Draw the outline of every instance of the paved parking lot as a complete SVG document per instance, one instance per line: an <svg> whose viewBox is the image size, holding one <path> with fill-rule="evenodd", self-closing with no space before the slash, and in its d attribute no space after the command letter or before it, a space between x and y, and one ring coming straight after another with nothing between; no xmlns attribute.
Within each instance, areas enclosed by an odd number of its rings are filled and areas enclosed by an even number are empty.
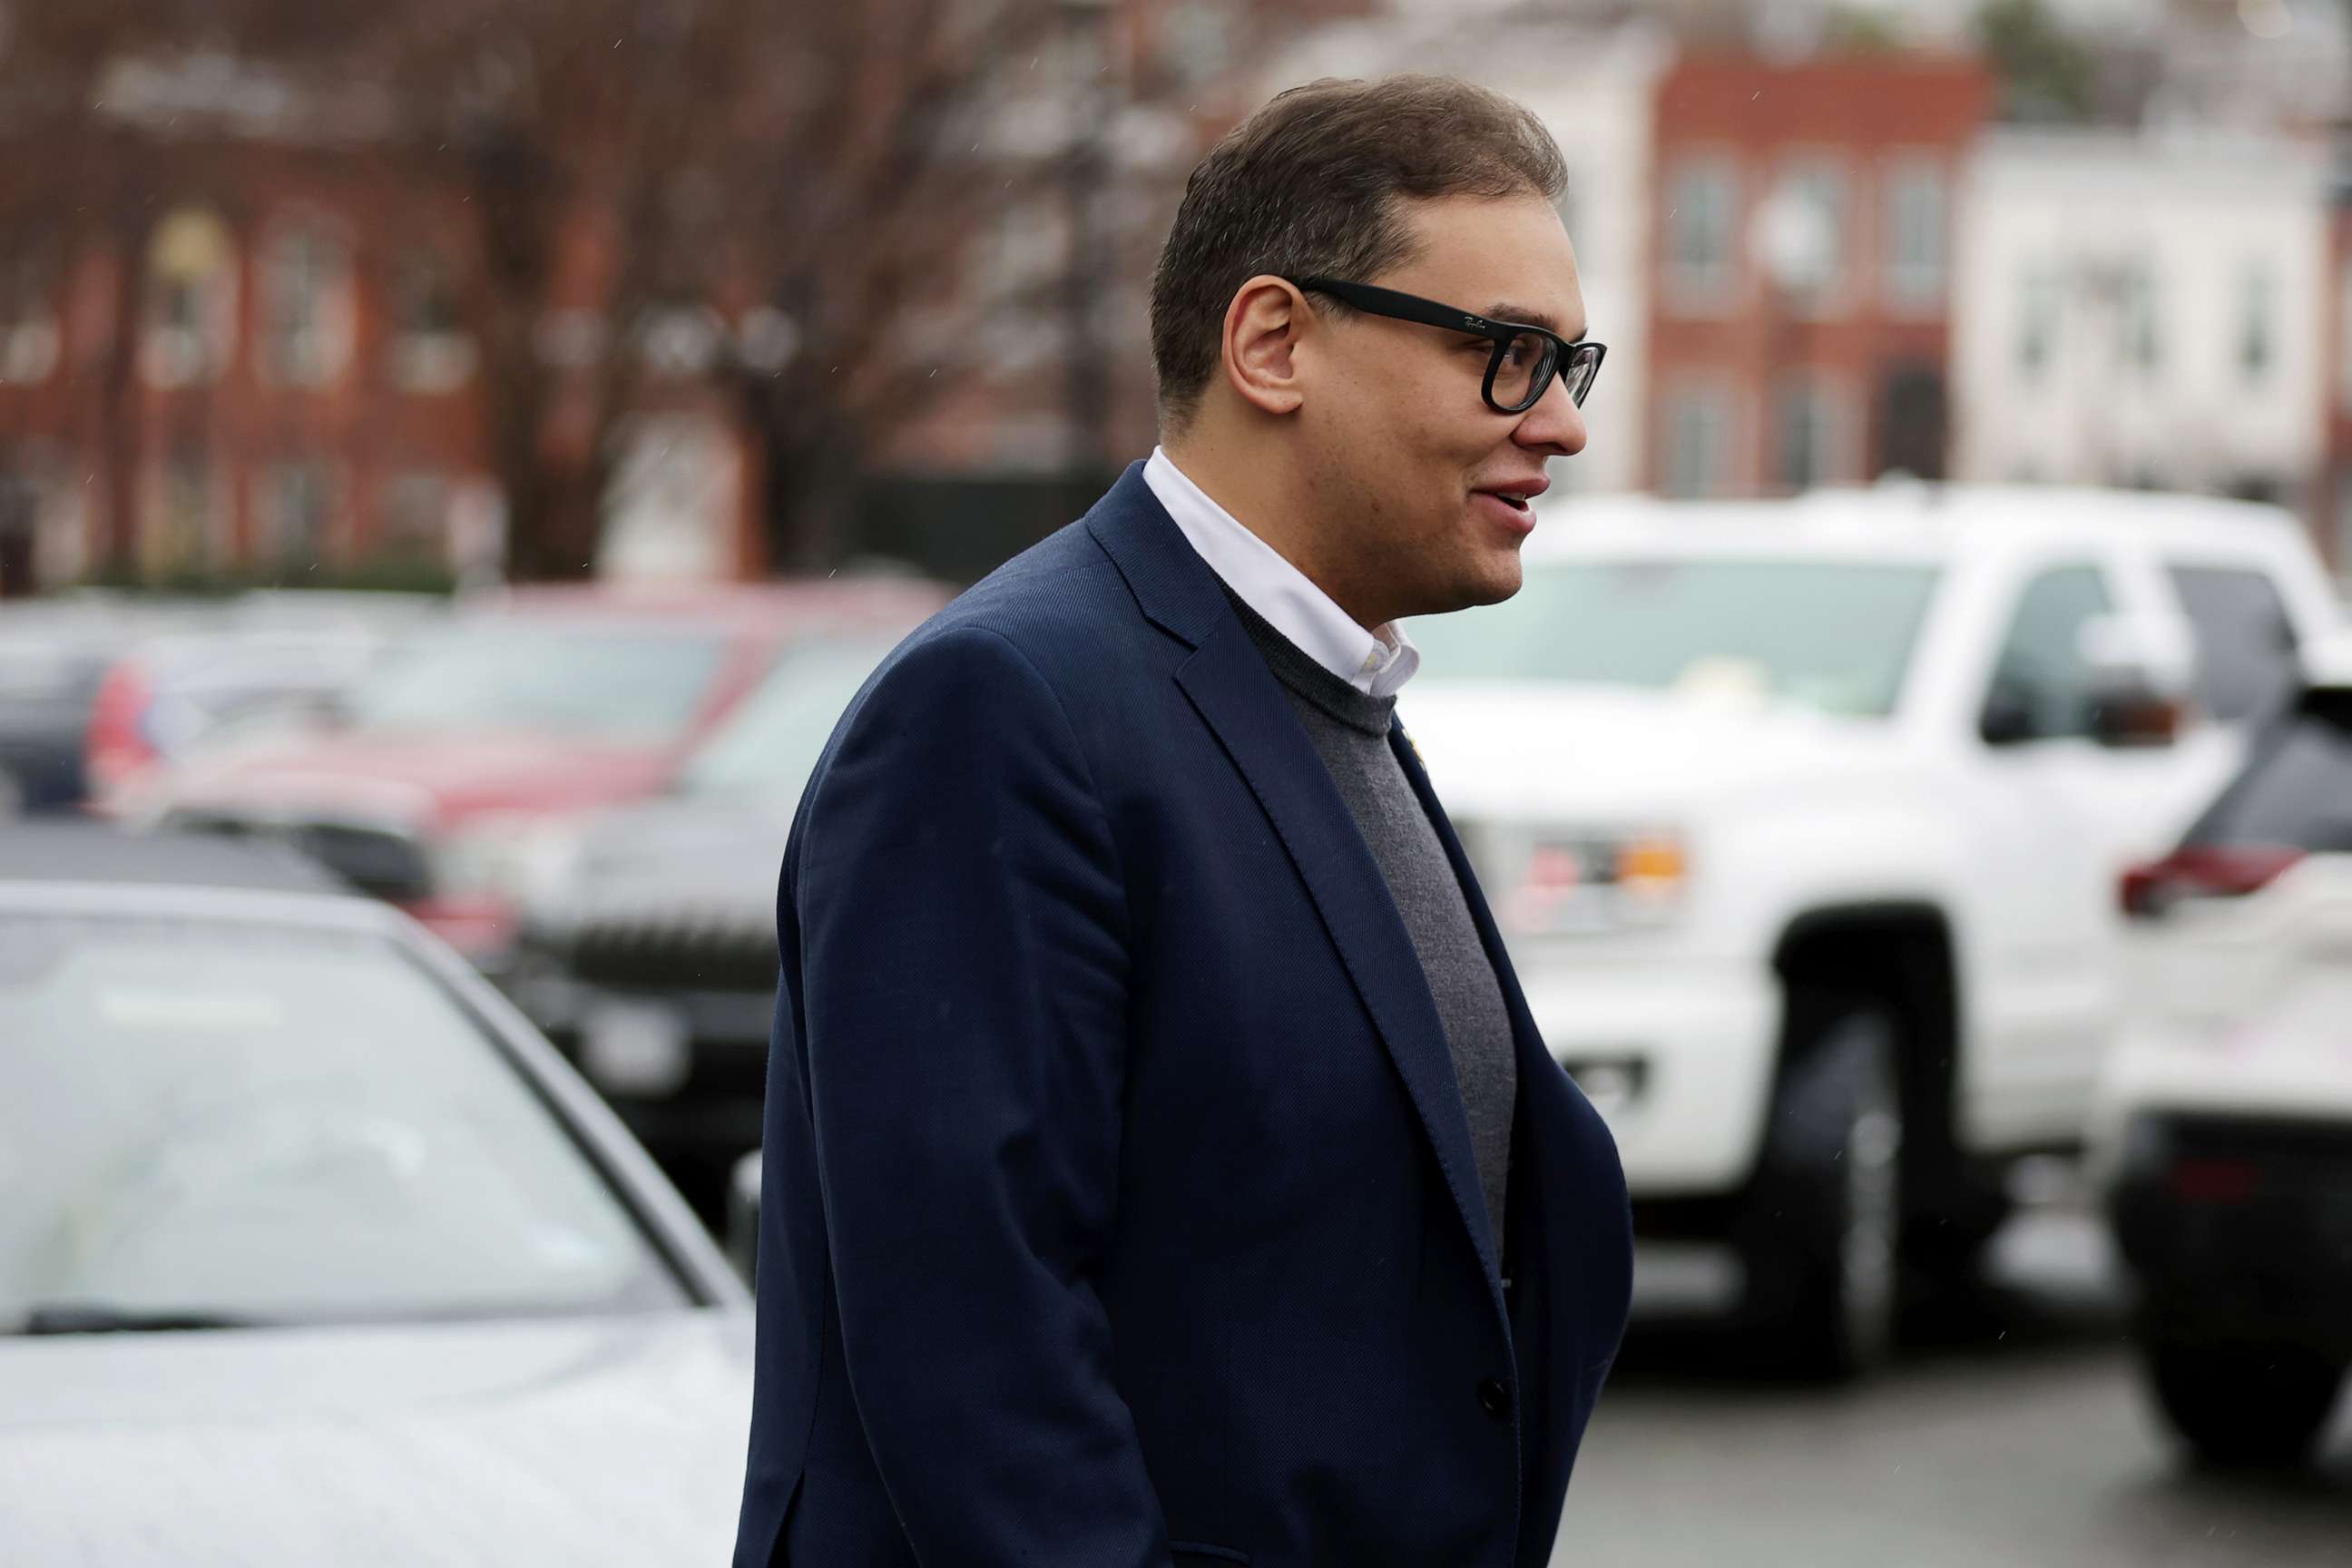
<svg viewBox="0 0 2352 1568"><path fill-rule="evenodd" d="M1649 1321L1632 1339L1586 1442L1554 1560L1556 1568L2137 1568L2352 1565L2352 1407L2341 1412L2326 1462L2315 1476L2267 1481L2198 1473L2181 1465L2143 1408L2121 1332L2121 1304L2096 1226L2072 1215L2030 1220L2003 1238L2001 1284L1975 1318L1857 1390L1822 1392L1765 1386L1739 1378L1711 1334Z"/></svg>

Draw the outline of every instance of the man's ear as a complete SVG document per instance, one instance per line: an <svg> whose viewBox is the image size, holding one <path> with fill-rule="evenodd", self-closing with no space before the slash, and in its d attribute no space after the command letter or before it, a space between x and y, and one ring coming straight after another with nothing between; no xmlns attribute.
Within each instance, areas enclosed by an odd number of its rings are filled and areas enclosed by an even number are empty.
<svg viewBox="0 0 2352 1568"><path fill-rule="evenodd" d="M1305 395L1298 380L1296 351L1303 335L1313 330L1314 319L1302 294L1286 280L1265 274L1248 279L1230 302L1223 326L1223 368L1229 385L1248 404L1265 413L1287 416L1302 405Z"/></svg>

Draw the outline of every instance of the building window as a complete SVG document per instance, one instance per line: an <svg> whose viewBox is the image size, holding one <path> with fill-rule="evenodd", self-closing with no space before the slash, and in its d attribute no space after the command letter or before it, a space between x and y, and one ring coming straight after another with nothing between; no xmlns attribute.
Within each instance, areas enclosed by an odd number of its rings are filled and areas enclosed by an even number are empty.
<svg viewBox="0 0 2352 1568"><path fill-rule="evenodd" d="M56 303L57 273L54 250L37 242L0 251L0 384L31 385L47 379L59 358L60 338Z"/></svg>
<svg viewBox="0 0 2352 1568"><path fill-rule="evenodd" d="M2147 264L2136 261L2122 268L2119 291L2121 323L2120 356L2125 363L2145 375L2152 375L2161 365L2162 354L2155 283Z"/></svg>
<svg viewBox="0 0 2352 1568"><path fill-rule="evenodd" d="M1834 308L1844 280L1851 184L1844 167L1825 158L1809 158L1791 163L1782 174L1761 218L1764 227L1759 237L1771 279L1791 303L1814 314Z"/></svg>
<svg viewBox="0 0 2352 1568"><path fill-rule="evenodd" d="M144 563L151 574L208 570L219 563L225 553L220 534L224 510L216 502L216 475L208 452L200 447L184 447L169 454L155 477L152 499L142 531Z"/></svg>
<svg viewBox="0 0 2352 1568"><path fill-rule="evenodd" d="M264 255L264 363L272 380L291 386L328 385L342 374L352 352L352 328L351 267L348 249L338 240L310 226L289 227L273 237Z"/></svg>
<svg viewBox="0 0 2352 1568"><path fill-rule="evenodd" d="M1885 302L1898 310L1927 310L1941 304L1946 288L1946 177L1941 163L1926 158L1906 158L1890 163L1884 186L1884 224L1881 284Z"/></svg>
<svg viewBox="0 0 2352 1568"><path fill-rule="evenodd" d="M2347 257L2338 279L2337 324L2337 393L2340 405L2348 413L2352 413L2352 257Z"/></svg>
<svg viewBox="0 0 2352 1568"><path fill-rule="evenodd" d="M1733 422L1731 395L1726 386L1700 384L1677 387L1666 396L1661 422L1661 491L1678 500L1722 495L1728 489Z"/></svg>
<svg viewBox="0 0 2352 1568"><path fill-rule="evenodd" d="M1736 242L1739 193L1737 171L1727 157L1710 155L1684 158L1665 183L1665 231L1666 280L1671 300L1684 309L1714 310L1729 305L1736 280Z"/></svg>
<svg viewBox="0 0 2352 1568"><path fill-rule="evenodd" d="M393 381L405 391L421 395L443 394L463 384L474 372L478 350L466 326L455 274L439 253L420 248L403 258L394 273L392 293L393 334L389 366Z"/></svg>
<svg viewBox="0 0 2352 1568"><path fill-rule="evenodd" d="M267 531L265 547L270 561L282 567L310 567L327 563L331 559L333 520L333 489L327 464L313 458L276 464L266 475L260 512Z"/></svg>
<svg viewBox="0 0 2352 1568"><path fill-rule="evenodd" d="M394 474L383 482L374 553L380 557L436 563L445 562L448 553L449 485L445 476L436 471L412 470Z"/></svg>
<svg viewBox="0 0 2352 1568"><path fill-rule="evenodd" d="M2060 312L2060 284L2053 268L2037 263L2027 266L2018 292L2021 304L2017 362L2022 378L2037 380L2049 365L2055 351Z"/></svg>
<svg viewBox="0 0 2352 1568"><path fill-rule="evenodd" d="M2258 261L2249 264L2241 275L2237 361L2246 380L2257 383L2265 377L2274 358L2273 323L2275 286L2269 267Z"/></svg>
<svg viewBox="0 0 2352 1568"><path fill-rule="evenodd" d="M235 247L226 226L212 212L184 208L164 218L153 231L147 256L147 331L143 344L143 372L150 384L173 387L211 383L224 374L233 357L237 303Z"/></svg>
<svg viewBox="0 0 2352 1568"><path fill-rule="evenodd" d="M1782 378L1774 388L1772 413L1772 480L1777 488L1799 492L1846 478L1840 458L1847 430L1846 408L1829 384L1819 376L1800 373Z"/></svg>

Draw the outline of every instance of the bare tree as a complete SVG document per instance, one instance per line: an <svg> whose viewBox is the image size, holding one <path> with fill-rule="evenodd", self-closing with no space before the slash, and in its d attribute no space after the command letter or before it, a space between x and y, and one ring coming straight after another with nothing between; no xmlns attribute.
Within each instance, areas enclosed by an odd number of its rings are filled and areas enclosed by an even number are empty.
<svg viewBox="0 0 2352 1568"><path fill-rule="evenodd" d="M78 0L73 6L32 5L0 51L0 100L47 144L66 148L31 206L46 216L100 213L121 266L121 324L137 320L138 257L157 200L150 158L123 155L121 126L89 110L109 65L126 57L211 47L268 62L304 84L314 104L362 98L381 109L362 157L403 159L416 179L462 186L478 225L479 298L475 301L491 457L508 509L510 572L524 578L577 576L590 570L626 419L666 402L714 404L747 438L772 563L806 566L835 549L871 437L984 367L977 321L1011 302L985 295L967 265L973 241L1045 193L1076 204L1118 172L1105 145L1119 97L1169 87L1160 65L1125 68L1150 52L1164 6L1156 0L383 0L360 16L304 0ZM1126 264L1129 250L1085 222L1071 224L1070 264L1044 282L1068 326L1069 397L1081 423L1102 399L1098 369L1084 348L1102 271ZM1329 2L1264 7L1224 0L1235 53L1266 24L1247 18L1330 9ZM137 420L108 420L109 471L124 487L139 468ZM130 395L136 334L119 324L108 396Z"/></svg>

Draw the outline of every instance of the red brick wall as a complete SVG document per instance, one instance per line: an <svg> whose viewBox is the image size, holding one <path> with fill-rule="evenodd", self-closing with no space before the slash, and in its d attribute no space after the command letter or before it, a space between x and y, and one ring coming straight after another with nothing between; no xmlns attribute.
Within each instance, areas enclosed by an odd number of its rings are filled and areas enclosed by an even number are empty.
<svg viewBox="0 0 2352 1568"><path fill-rule="evenodd" d="M1655 95L1652 247L1652 411L1644 464L1649 484L1661 483L1668 402L1679 386L1698 379L1728 388L1735 407L1726 489L1732 494L1771 490L1770 441L1774 389L1792 371L1820 374L1841 394L1849 417L1839 479L1870 479L1888 463L1882 404L1889 374L1908 365L1948 376L1950 269L1958 223L1959 158L1990 107L1992 83L1973 59L1872 56L1780 66L1739 57L1685 58L1664 74ZM1823 157L1844 171L1847 209L1841 256L1844 282L1818 312L1794 309L1772 289L1748 251L1755 216L1790 159ZM1716 309L1695 310L1677 299L1665 276L1675 178L1680 161L1695 153L1720 157L1738 172L1730 289ZM1930 158L1944 169L1945 302L1894 309L1879 292L1885 169L1889 156Z"/></svg>

